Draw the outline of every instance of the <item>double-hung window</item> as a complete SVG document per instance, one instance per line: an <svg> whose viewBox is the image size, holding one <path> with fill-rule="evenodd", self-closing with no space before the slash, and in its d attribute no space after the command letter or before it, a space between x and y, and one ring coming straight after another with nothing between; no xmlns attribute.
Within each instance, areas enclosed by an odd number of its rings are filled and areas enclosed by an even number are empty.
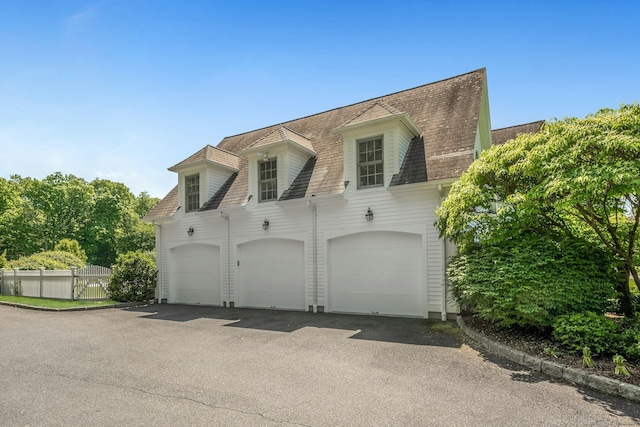
<svg viewBox="0 0 640 427"><path fill-rule="evenodd" d="M277 199L277 158L260 161L258 163L259 185L259 202L273 201Z"/></svg>
<svg viewBox="0 0 640 427"><path fill-rule="evenodd" d="M384 185L384 181L383 168L384 164L383 159L383 136L378 136L370 139L357 141L358 159L358 188L364 188Z"/></svg>
<svg viewBox="0 0 640 427"><path fill-rule="evenodd" d="M190 212L198 210L200 206L199 173L194 175L190 175L185 177L185 195L186 207L185 211Z"/></svg>

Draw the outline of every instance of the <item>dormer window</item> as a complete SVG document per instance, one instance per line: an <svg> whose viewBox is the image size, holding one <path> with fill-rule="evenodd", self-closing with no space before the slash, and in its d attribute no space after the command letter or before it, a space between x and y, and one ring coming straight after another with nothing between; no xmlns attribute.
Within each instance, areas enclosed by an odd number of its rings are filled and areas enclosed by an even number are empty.
<svg viewBox="0 0 640 427"><path fill-rule="evenodd" d="M259 202L275 201L278 196L277 173L277 158L260 161L258 163L258 170L259 180L258 184Z"/></svg>
<svg viewBox="0 0 640 427"><path fill-rule="evenodd" d="M198 173L193 175L189 175L185 177L185 200L186 212L192 212L198 210L200 206L200 177Z"/></svg>
<svg viewBox="0 0 640 427"><path fill-rule="evenodd" d="M345 189L345 194L350 194L354 191L376 187L389 187L397 184L393 179L400 176L400 171L413 140L420 136L421 132L406 113L399 111L382 100L378 100L371 104L359 114L333 131L342 137L343 149L343 159L344 181L357 182L357 185ZM414 150L408 159L414 164L420 162L419 153ZM411 182L418 182L419 177L411 177ZM426 158L422 150L422 163L426 163ZM406 174L402 176L404 185L406 178Z"/></svg>
<svg viewBox="0 0 640 427"><path fill-rule="evenodd" d="M384 185L384 172L383 149L383 136L376 137L357 141L358 153L358 188L364 188Z"/></svg>

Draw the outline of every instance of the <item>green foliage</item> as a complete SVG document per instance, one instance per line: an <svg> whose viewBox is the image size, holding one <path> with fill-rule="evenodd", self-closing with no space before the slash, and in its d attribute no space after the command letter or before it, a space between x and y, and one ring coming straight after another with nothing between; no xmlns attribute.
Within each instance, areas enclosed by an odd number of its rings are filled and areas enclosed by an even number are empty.
<svg viewBox="0 0 640 427"><path fill-rule="evenodd" d="M586 247L584 242L566 239L553 240L548 237L529 233L497 245L482 245L467 253L462 253L453 258L448 267L448 273L453 295L461 306L471 308L481 317L505 327L514 325L535 327L541 329L551 326L557 316L580 311L590 311L604 312L608 299L615 298L615 287L606 253Z"/></svg>
<svg viewBox="0 0 640 427"><path fill-rule="evenodd" d="M8 268L15 268L23 270L37 270L43 267L48 270L67 270L73 267L82 267L86 264L72 253L63 251L47 251L20 258L18 260L10 261L8 264Z"/></svg>
<svg viewBox="0 0 640 427"><path fill-rule="evenodd" d="M6 255L6 250L0 253L0 268L4 268L7 266L8 262Z"/></svg>
<svg viewBox="0 0 640 427"><path fill-rule="evenodd" d="M65 239L60 240L55 246L53 250L58 251L68 252L73 254L79 259L83 261L83 265L86 265L87 257L85 251L81 247L77 240L69 239Z"/></svg>
<svg viewBox="0 0 640 427"><path fill-rule="evenodd" d="M155 261L153 257L146 253L140 252L131 252L118 256L116 263L113 267L112 273L107 287L110 298L117 301L127 302L130 301L148 301L154 298L156 283L157 271Z"/></svg>
<svg viewBox="0 0 640 427"><path fill-rule="evenodd" d="M589 241L605 249L615 258L619 271L620 307L628 316L633 312L627 279L630 272L639 281L634 261L638 261L637 250L640 246L640 141L640 104L622 105L619 110L602 110L583 119L570 118L547 123L539 133L519 135L516 139L486 151L453 186L447 198L437 212L439 218L436 224L442 235L458 244L462 253L473 250L476 245L499 245L524 233L560 234ZM494 210L496 198L500 201Z"/></svg>
<svg viewBox="0 0 640 427"><path fill-rule="evenodd" d="M142 223L141 218L159 201L143 192L136 198L124 184L98 179L89 183L80 178L57 172L40 180L13 175L10 180L0 178L0 252L6 251L6 256L10 260L53 249L58 242L68 239L77 240L92 264L108 266L114 263L118 254L133 250L148 250L154 246L155 231L153 226ZM83 258L80 252L73 250L76 254ZM73 249L65 246L64 250Z"/></svg>
<svg viewBox="0 0 640 427"><path fill-rule="evenodd" d="M584 312L565 315L559 317L553 324L553 337L559 342L570 350L577 353L582 352L585 346L599 354L615 354L620 350L622 338L620 332L620 328L616 322L602 315L591 312Z"/></svg>

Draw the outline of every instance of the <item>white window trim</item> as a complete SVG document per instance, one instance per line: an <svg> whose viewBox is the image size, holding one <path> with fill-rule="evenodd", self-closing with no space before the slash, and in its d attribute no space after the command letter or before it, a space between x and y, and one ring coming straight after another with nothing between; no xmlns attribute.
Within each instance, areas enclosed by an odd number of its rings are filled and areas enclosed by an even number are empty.
<svg viewBox="0 0 640 427"><path fill-rule="evenodd" d="M385 164L384 159L385 155L384 152L385 148L384 139L384 134L374 136L355 140L356 158L356 171L357 189L364 189L380 187L384 186L384 179L385 175L384 170ZM382 159L378 160L364 162L360 162L360 146L362 143L366 143L370 141L374 141L380 139L381 143L381 147ZM382 182L378 184L362 185L360 169L362 165L368 166L380 164L382 169L381 176L382 174Z"/></svg>
<svg viewBox="0 0 640 427"><path fill-rule="evenodd" d="M185 201L185 212L187 213L197 211L200 207L200 173L194 173L196 174L185 175L184 181ZM189 179L195 177L197 178L197 190L190 192L189 189ZM190 196L195 196L197 200L190 200ZM192 202L194 202L196 207L192 207Z"/></svg>
<svg viewBox="0 0 640 427"><path fill-rule="evenodd" d="M273 201L277 201L278 195L278 170L277 157L260 160L257 163L258 187L258 202L260 203ZM275 163L272 169L272 177L268 179L261 179L261 173L260 166L263 164L269 163L271 162ZM262 186L263 182L264 184L273 183L275 187L265 191L273 193L273 198L264 199Z"/></svg>

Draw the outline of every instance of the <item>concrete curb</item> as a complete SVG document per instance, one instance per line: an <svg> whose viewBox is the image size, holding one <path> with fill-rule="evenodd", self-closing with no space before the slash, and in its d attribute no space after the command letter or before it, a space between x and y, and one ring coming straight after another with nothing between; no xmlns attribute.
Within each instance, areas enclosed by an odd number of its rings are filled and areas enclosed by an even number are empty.
<svg viewBox="0 0 640 427"><path fill-rule="evenodd" d="M461 330L468 336L483 346L492 353L496 354L511 361L537 372L541 372L551 377L594 389L607 394L623 398L640 403L640 387L614 379L588 373L584 371L539 358L511 348L505 345L493 341L483 334L468 327L461 316L457 316L457 323Z"/></svg>
<svg viewBox="0 0 640 427"><path fill-rule="evenodd" d="M148 305L153 303L151 302L146 302L142 303L138 302L128 303L121 303L109 305L93 306L80 307L62 308L53 308L47 307L35 306L24 304L4 301L0 301L0 305L8 306L39 311L67 312L78 311L83 311L104 309L113 308L126 308L139 306L143 306Z"/></svg>

